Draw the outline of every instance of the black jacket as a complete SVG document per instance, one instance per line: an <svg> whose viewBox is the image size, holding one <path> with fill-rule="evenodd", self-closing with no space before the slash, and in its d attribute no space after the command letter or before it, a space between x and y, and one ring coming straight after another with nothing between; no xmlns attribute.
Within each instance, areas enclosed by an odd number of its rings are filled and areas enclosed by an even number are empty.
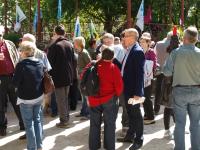
<svg viewBox="0 0 200 150"><path fill-rule="evenodd" d="M40 97L43 93L43 86L42 82L44 73L43 68L44 70L43 63L38 59L29 58L23 60L17 64L14 75L13 80L14 85L17 87L17 93L19 98L26 100L31 100Z"/></svg>
<svg viewBox="0 0 200 150"><path fill-rule="evenodd" d="M47 56L50 63L52 67L52 71L51 69L50 73L51 74L56 88L62 87L64 86L68 86L72 84L74 76L74 58L75 58L72 44L69 42L68 42L66 38L62 37L60 37L51 44L48 49L48 52Z"/></svg>

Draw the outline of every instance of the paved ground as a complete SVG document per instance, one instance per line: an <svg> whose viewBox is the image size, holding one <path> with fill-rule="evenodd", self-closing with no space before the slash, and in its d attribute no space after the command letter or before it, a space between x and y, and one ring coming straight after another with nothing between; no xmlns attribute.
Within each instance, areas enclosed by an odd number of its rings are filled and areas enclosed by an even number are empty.
<svg viewBox="0 0 200 150"><path fill-rule="evenodd" d="M44 121L45 119L44 127L45 137L43 143L43 150L88 150L88 137L89 125L89 121L81 121L77 118L75 116L79 111L74 111L70 113L71 121L71 128L67 129L60 129L55 127L55 124L59 121L58 118L52 118L49 116L45 116ZM174 145L174 141L162 137L164 133L163 126L163 115L161 114L156 117L156 124L145 126L144 131L144 145L142 150L172 150ZM6 137L0 137L0 150L22 150L26 149L26 140L18 140L19 136L23 135L24 132L20 132L18 124L15 116L12 112L8 112L8 133ZM117 120L116 137L119 136L121 127L121 108L120 108ZM131 144L120 143L116 143L116 150L128 150ZM188 150L190 146L189 137L190 134L186 134L186 149ZM172 124L171 130L173 130L173 122ZM188 127L185 128L188 130Z"/></svg>

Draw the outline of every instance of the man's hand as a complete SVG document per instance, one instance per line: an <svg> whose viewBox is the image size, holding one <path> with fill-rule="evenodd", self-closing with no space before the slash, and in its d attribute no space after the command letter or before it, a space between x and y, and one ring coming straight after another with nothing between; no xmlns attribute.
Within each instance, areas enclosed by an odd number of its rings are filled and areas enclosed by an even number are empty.
<svg viewBox="0 0 200 150"><path fill-rule="evenodd" d="M140 96L133 96L134 99L137 100L141 98Z"/></svg>

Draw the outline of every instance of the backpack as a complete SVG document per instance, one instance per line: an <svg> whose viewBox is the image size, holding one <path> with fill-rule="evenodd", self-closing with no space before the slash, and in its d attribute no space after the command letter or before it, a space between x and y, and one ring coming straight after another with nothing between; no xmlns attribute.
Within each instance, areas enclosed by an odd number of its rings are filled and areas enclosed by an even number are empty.
<svg viewBox="0 0 200 150"><path fill-rule="evenodd" d="M88 68L87 69L83 74L80 84L80 89L82 94L86 96L94 96L98 94L100 86L99 88L99 79L97 71L97 64L96 62L92 62L90 67Z"/></svg>

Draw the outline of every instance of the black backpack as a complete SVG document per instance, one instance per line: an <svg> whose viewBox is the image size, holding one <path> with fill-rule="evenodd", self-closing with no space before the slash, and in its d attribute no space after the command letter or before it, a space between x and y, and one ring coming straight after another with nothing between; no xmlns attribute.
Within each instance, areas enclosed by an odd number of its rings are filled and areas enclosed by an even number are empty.
<svg viewBox="0 0 200 150"><path fill-rule="evenodd" d="M87 69L84 73L81 80L80 85L80 89L82 94L86 96L94 96L98 94L99 90L99 79L97 71L97 63L95 62L91 62L91 66L88 68Z"/></svg>

